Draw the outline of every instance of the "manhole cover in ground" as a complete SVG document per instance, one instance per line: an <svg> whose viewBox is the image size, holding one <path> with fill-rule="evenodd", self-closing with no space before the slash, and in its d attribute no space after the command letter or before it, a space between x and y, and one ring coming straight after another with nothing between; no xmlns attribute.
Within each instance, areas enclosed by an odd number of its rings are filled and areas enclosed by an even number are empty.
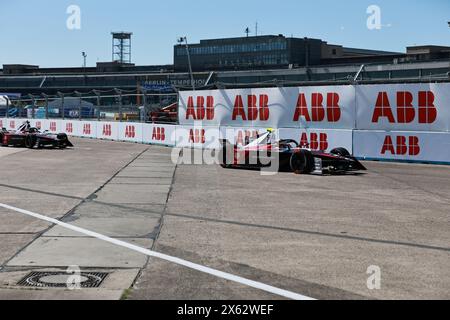
<svg viewBox="0 0 450 320"><path fill-rule="evenodd" d="M18 282L18 286L35 287L39 287L43 288L47 287L54 288L60 288L67 287L70 285L78 285L82 288L96 288L100 286L105 279L109 273L91 272L82 272L78 275L70 274L62 271L60 272L32 272Z"/></svg>

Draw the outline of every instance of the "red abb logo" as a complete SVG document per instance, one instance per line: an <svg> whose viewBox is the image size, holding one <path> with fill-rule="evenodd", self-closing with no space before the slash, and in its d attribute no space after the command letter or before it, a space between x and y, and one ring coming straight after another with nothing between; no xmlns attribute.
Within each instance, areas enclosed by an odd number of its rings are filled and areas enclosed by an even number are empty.
<svg viewBox="0 0 450 320"><path fill-rule="evenodd" d="M157 127L153 128L152 140L159 141L165 141L166 138L165 133L165 128L164 128Z"/></svg>
<svg viewBox="0 0 450 320"><path fill-rule="evenodd" d="M37 121L35 125L37 127L35 128L41 129L42 125L41 121Z"/></svg>
<svg viewBox="0 0 450 320"><path fill-rule="evenodd" d="M308 105L305 94L301 93L298 98L295 112L293 120L297 122L303 116L307 122L321 122L325 120L325 117L328 122L338 122L341 118L341 108L339 104L340 97L338 93L326 93L326 106L324 106L324 95L320 93L312 93L311 98L311 115L308 109Z"/></svg>
<svg viewBox="0 0 450 320"><path fill-rule="evenodd" d="M11 121L10 122L10 128L14 129L15 127L15 121L13 120Z"/></svg>
<svg viewBox="0 0 450 320"><path fill-rule="evenodd" d="M430 124L435 122L437 118L437 110L434 104L435 97L432 91L420 91L417 98L418 104L418 111L414 107L414 97L412 93L407 91L400 92L397 92L397 121L396 121L387 92L379 92L372 120L373 123L378 123L381 118L387 118L390 123L399 123L404 124L413 122L417 117L419 124Z"/></svg>
<svg viewBox="0 0 450 320"><path fill-rule="evenodd" d="M417 136L411 136L407 137L403 136L396 136L396 145L394 145L392 136L386 136L381 152L382 155L389 153L393 155L405 155L416 156L420 154L421 149L419 143L421 142Z"/></svg>
<svg viewBox="0 0 450 320"><path fill-rule="evenodd" d="M131 125L127 125L125 131L125 137L130 138L134 138L136 137L135 126Z"/></svg>
<svg viewBox="0 0 450 320"><path fill-rule="evenodd" d="M206 133L205 129L191 129L189 135L189 142L192 143L199 143L204 144L206 141Z"/></svg>
<svg viewBox="0 0 450 320"><path fill-rule="evenodd" d="M92 134L91 133L91 124L84 124L83 127L83 134L88 135Z"/></svg>
<svg viewBox="0 0 450 320"><path fill-rule="evenodd" d="M265 94L258 95L260 96L252 95L248 95L246 100L247 112L245 111L243 98L240 94L236 96L233 110L232 119L234 122L239 116L244 121L254 121L259 119L261 121L265 121L269 120L270 113L269 106L269 96Z"/></svg>
<svg viewBox="0 0 450 320"><path fill-rule="evenodd" d="M71 123L66 123L66 132L69 133L73 133L73 124Z"/></svg>
<svg viewBox="0 0 450 320"><path fill-rule="evenodd" d="M236 145L247 145L249 142L251 138L256 139L258 138L259 132L256 130L239 130L237 134L236 141Z"/></svg>
<svg viewBox="0 0 450 320"><path fill-rule="evenodd" d="M196 99L196 103L194 106L194 97L190 96L188 99L186 117L187 120L192 117L193 120L214 120L214 97L210 96L204 97L199 95Z"/></svg>
<svg viewBox="0 0 450 320"><path fill-rule="evenodd" d="M110 124L103 124L103 128L102 133L103 136L108 136L108 137L112 136L112 125Z"/></svg>
<svg viewBox="0 0 450 320"><path fill-rule="evenodd" d="M57 126L56 122L50 122L49 130L53 132L56 132L57 128Z"/></svg>
<svg viewBox="0 0 450 320"><path fill-rule="evenodd" d="M328 135L325 133L310 133L310 136L308 137L307 133L303 132L301 136L300 141L300 146L304 147L308 147L313 150L327 150L329 146L328 139Z"/></svg>

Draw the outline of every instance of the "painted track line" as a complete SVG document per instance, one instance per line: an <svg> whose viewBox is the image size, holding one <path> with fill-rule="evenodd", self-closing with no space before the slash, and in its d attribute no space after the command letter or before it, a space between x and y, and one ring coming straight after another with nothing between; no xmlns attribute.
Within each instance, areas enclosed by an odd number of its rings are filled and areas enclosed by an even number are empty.
<svg viewBox="0 0 450 320"><path fill-rule="evenodd" d="M309 297L252 280L207 267L178 258L150 250L116 239L82 228L65 223L56 219L50 218L46 216L26 210L0 203L0 207L36 218L62 227L100 240L138 252L148 256L157 258L201 272L212 275L216 277L238 283L264 291L283 297L295 300L316 300L313 298Z"/></svg>

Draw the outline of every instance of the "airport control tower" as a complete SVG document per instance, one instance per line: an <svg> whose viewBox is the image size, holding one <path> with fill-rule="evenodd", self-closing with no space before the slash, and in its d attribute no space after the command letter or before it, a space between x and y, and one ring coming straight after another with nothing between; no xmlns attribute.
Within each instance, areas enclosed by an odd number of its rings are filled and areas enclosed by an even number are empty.
<svg viewBox="0 0 450 320"><path fill-rule="evenodd" d="M131 63L131 37L133 33L127 32L112 32L112 62L118 62L122 64Z"/></svg>

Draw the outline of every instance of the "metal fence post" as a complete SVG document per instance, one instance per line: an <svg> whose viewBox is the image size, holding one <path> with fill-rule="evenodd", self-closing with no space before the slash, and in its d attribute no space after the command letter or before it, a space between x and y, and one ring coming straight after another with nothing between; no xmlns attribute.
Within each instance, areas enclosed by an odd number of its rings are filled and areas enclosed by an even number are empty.
<svg viewBox="0 0 450 320"><path fill-rule="evenodd" d="M42 95L45 99L45 119L48 119L48 95L44 93Z"/></svg>
<svg viewBox="0 0 450 320"><path fill-rule="evenodd" d="M65 118L64 102L64 93L58 92L58 94L61 98L61 108L62 114L61 114L63 121Z"/></svg>
<svg viewBox="0 0 450 320"><path fill-rule="evenodd" d="M82 118L82 94L76 91L74 92L79 98L79 117L78 117L81 122Z"/></svg>
<svg viewBox="0 0 450 320"><path fill-rule="evenodd" d="M122 95L122 91L119 89L115 89L116 94L119 94L119 122L122 122L122 107L123 109L122 102L123 104Z"/></svg>
<svg viewBox="0 0 450 320"><path fill-rule="evenodd" d="M29 94L29 96L31 100L31 118L34 119L35 117L35 100L33 95L31 94ZM28 109L27 111L26 118L28 118Z"/></svg>
<svg viewBox="0 0 450 320"><path fill-rule="evenodd" d="M143 104L144 110L143 108L144 115L142 119L142 122L146 122L146 121L148 114L147 98L146 91L144 91L143 94Z"/></svg>
<svg viewBox="0 0 450 320"><path fill-rule="evenodd" d="M9 116L9 98L7 98L6 101L6 118L10 117Z"/></svg>
<svg viewBox="0 0 450 320"><path fill-rule="evenodd" d="M94 90L93 89L93 93L96 95L97 101L97 121L100 121L101 119L101 115L100 108L101 102L100 93L98 91Z"/></svg>

